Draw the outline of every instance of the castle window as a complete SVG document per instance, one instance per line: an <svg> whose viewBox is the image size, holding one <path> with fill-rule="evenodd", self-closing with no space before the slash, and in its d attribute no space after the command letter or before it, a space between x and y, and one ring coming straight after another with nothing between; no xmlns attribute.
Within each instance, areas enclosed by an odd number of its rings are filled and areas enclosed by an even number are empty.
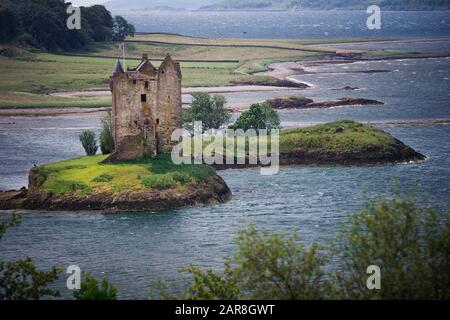
<svg viewBox="0 0 450 320"><path fill-rule="evenodd" d="M149 81L145 81L145 88L148 88L149 83L147 82Z"/></svg>
<svg viewBox="0 0 450 320"><path fill-rule="evenodd" d="M133 81L134 86L137 82L136 80L133 80Z"/></svg>
<svg viewBox="0 0 450 320"><path fill-rule="evenodd" d="M159 124L160 122L159 118L158 120L157 118L156 123Z"/></svg>
<svg viewBox="0 0 450 320"><path fill-rule="evenodd" d="M147 101L147 97L146 94L141 94L141 102L146 102Z"/></svg>

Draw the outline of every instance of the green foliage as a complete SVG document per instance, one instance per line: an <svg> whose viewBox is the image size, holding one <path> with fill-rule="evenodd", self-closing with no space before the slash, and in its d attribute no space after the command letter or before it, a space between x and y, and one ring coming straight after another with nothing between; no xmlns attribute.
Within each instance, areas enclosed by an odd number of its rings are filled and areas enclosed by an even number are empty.
<svg viewBox="0 0 450 320"><path fill-rule="evenodd" d="M80 157L65 161L39 166L32 169L30 177L35 187L60 195L71 193L90 194L97 191L101 192L112 193L128 190L144 190L154 187L158 189L163 189L171 187L182 187L190 182L203 180L215 174L215 169L205 165L176 165L172 163L170 154L164 154L153 158L145 158L110 164L100 163L108 156L102 155Z"/></svg>
<svg viewBox="0 0 450 320"><path fill-rule="evenodd" d="M214 169L208 166L202 165L188 165L190 164L174 165L171 161L169 155L160 155L157 160L152 163L150 169L150 175L140 177L142 183L145 187L160 190L171 188L177 185L184 185L193 181L201 181L214 174Z"/></svg>
<svg viewBox="0 0 450 320"><path fill-rule="evenodd" d="M104 173L105 174L102 174L96 177L91 181L95 182L108 182L112 181L114 177L108 174Z"/></svg>
<svg viewBox="0 0 450 320"><path fill-rule="evenodd" d="M192 93L193 100L191 106L191 108L183 110L183 123L185 128L192 130L194 121L202 121L203 131L207 131L211 129L218 129L229 121L230 117L230 113L224 109L226 101L225 96L216 95L212 96L207 93Z"/></svg>
<svg viewBox="0 0 450 320"><path fill-rule="evenodd" d="M175 186L176 182L172 177L165 175L150 175L141 178L142 182L143 185L148 188L159 190L167 189L171 188Z"/></svg>
<svg viewBox="0 0 450 320"><path fill-rule="evenodd" d="M16 214L17 213L12 213L11 217L3 221L0 221L0 240L2 239L4 235L8 228L19 225L22 221L22 217Z"/></svg>
<svg viewBox="0 0 450 320"><path fill-rule="evenodd" d="M76 300L117 300L117 288L112 284L104 277L101 282L97 279L87 273L83 273L81 285L79 290L74 291L73 295Z"/></svg>
<svg viewBox="0 0 450 320"><path fill-rule="evenodd" d="M102 128L99 139L100 143L100 148L103 154L110 154L115 150L115 146L113 134L112 121L112 115L111 111L108 111L101 119L101 124Z"/></svg>
<svg viewBox="0 0 450 320"><path fill-rule="evenodd" d="M35 0L21 1L14 1L10 6L1 6L0 11L0 41L10 42L17 37L17 42L49 50L70 50L84 48L89 44L93 42L109 41L116 37L117 25L117 16L114 21L109 11L103 5L96 5L89 7L81 7L81 30L68 30L66 23L69 16L66 11L70 3L67 3L63 0ZM126 30L125 35L129 35L134 34L134 27L124 19L120 18L120 26L126 26Z"/></svg>
<svg viewBox="0 0 450 320"><path fill-rule="evenodd" d="M113 36L113 26L114 22L110 12L102 5L96 5L88 7L81 7L81 17L86 20L82 22L82 28L89 30L89 35L93 40L97 42L108 41L112 40Z"/></svg>
<svg viewBox="0 0 450 320"><path fill-rule="evenodd" d="M128 23L122 16L116 16L114 17L113 26L113 40L117 41L121 41L125 39L128 36L134 36L135 30L134 26L133 25Z"/></svg>
<svg viewBox="0 0 450 320"><path fill-rule="evenodd" d="M86 155L91 156L95 155L98 149L95 133L93 131L89 130L84 130L79 136L80 141L86 153Z"/></svg>
<svg viewBox="0 0 450 320"><path fill-rule="evenodd" d="M30 258L27 258L13 262L7 262L0 260L0 300L36 300L45 297L59 297L59 291L51 289L47 286L54 282L61 271L53 266L48 272L38 270ZM8 228L17 225L21 223L21 217L13 213L12 216L5 220L0 222L0 241Z"/></svg>
<svg viewBox="0 0 450 320"><path fill-rule="evenodd" d="M382 198L375 202L368 203L359 211L351 215L349 219L349 224L344 226L341 234L338 239L337 248L338 255L343 262L341 270L337 272L337 278L343 297L363 299L450 299L450 220L449 213L436 210L429 207L419 205L414 197L400 196L396 191L393 199ZM370 265L378 265L381 269L381 290L367 290L365 286L367 277L365 270Z"/></svg>
<svg viewBox="0 0 450 320"><path fill-rule="evenodd" d="M450 217L448 212L443 212L418 204L417 200L395 192L392 199L381 198L368 203L360 210L349 216L348 220L343 223L342 231L327 250L314 243L307 248L298 242L296 235L270 234L264 231L258 231L252 225L240 232L236 238L237 250L230 261L225 262L223 272L217 273L212 270L202 270L192 265L185 270L193 276L193 281L186 291L184 298L189 299L450 299ZM366 272L370 265L378 265L381 270L381 290L369 290L365 284L369 276Z"/></svg>
<svg viewBox="0 0 450 320"><path fill-rule="evenodd" d="M259 103L257 104L253 104L248 111L243 112L240 116L232 126L230 126L230 129L242 129L245 131L249 129L256 129L254 130L263 129L276 129L280 127L280 120L277 111L272 108L269 104L265 103Z"/></svg>
<svg viewBox="0 0 450 320"><path fill-rule="evenodd" d="M0 43L7 43L14 39L19 33L19 29L18 27L20 22L16 13L12 7L5 5L1 4L0 7Z"/></svg>
<svg viewBox="0 0 450 320"><path fill-rule="evenodd" d="M191 299L319 299L325 297L329 289L329 285L325 279L325 273L323 269L326 261L321 248L316 243L307 249L296 242L296 233L289 236L278 234L271 235L264 231L258 231L252 225L245 230L240 231L236 239L237 250L231 262L226 262L222 274L217 274L210 270L203 271L193 266L185 270L193 275L194 281L187 291L186 298Z"/></svg>

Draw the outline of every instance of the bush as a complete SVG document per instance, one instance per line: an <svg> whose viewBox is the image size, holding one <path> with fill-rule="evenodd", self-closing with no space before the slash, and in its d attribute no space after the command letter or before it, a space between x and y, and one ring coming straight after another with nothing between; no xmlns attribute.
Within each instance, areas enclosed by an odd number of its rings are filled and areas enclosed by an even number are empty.
<svg viewBox="0 0 450 320"><path fill-rule="evenodd" d="M112 181L114 177L108 174L102 174L96 177L91 181L95 182L108 182Z"/></svg>
<svg viewBox="0 0 450 320"><path fill-rule="evenodd" d="M80 290L76 290L73 295L76 300L117 300L117 288L112 284L105 278L100 282L95 278L86 273L83 273L82 281L81 283Z"/></svg>
<svg viewBox="0 0 450 320"><path fill-rule="evenodd" d="M108 111L101 119L102 130L101 131L99 138L100 144L100 148L102 152L102 154L110 154L114 151L115 147L112 125L112 115L110 111Z"/></svg>
<svg viewBox="0 0 450 320"><path fill-rule="evenodd" d="M84 130L79 136L80 141L86 153L86 155L91 156L95 155L98 149L95 133L93 131L89 130Z"/></svg>
<svg viewBox="0 0 450 320"><path fill-rule="evenodd" d="M158 190L162 190L172 188L176 183L173 178L169 175L150 175L141 178L142 182L142 183L145 187Z"/></svg>
<svg viewBox="0 0 450 320"><path fill-rule="evenodd" d="M343 229L337 240L336 248L338 259L343 262L341 267L336 273L336 280L339 284L339 291L344 298L365 299L450 299L450 217L448 212L439 211L426 206L419 205L414 197L400 196L396 190L393 199L389 200L385 198L367 204L359 211L351 215L348 224ZM367 290L366 285L367 277L366 270L369 265L378 265L381 269L381 290Z"/></svg>

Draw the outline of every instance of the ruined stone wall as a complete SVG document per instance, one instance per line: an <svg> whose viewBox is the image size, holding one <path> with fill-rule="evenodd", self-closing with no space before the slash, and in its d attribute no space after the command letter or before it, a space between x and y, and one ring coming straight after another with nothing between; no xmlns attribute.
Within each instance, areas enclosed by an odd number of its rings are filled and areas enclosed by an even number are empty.
<svg viewBox="0 0 450 320"><path fill-rule="evenodd" d="M174 142L171 142L171 137L174 130L182 127L181 111L182 113L181 88L181 83L182 79L180 65L172 60L167 58L160 67L158 71L158 94L157 121L158 150L161 152L171 152Z"/></svg>
<svg viewBox="0 0 450 320"><path fill-rule="evenodd" d="M182 123L181 114L182 109L181 92L181 72L180 65L174 61L168 56L157 71L148 60L145 54L141 63L136 70L124 72L119 69L111 78L111 89L113 97L113 126L116 150L114 154L109 157L106 162L134 159L146 156L151 157L159 153L170 152L174 143L171 142L171 136L174 130L181 127Z"/></svg>
<svg viewBox="0 0 450 320"><path fill-rule="evenodd" d="M154 156L156 153L156 145L155 118L154 111L157 104L156 95L157 85L155 79L134 79L125 74L113 79L113 122L116 149L115 160L123 160L139 158L145 156ZM145 94L145 100L141 97Z"/></svg>

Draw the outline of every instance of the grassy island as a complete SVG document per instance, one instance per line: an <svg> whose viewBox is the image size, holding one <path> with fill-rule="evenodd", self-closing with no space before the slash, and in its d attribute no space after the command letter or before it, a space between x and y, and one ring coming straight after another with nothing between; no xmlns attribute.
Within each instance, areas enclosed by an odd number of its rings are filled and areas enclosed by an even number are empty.
<svg viewBox="0 0 450 320"><path fill-rule="evenodd" d="M350 165L406 162L425 159L425 157L386 132L369 125L365 125L354 121L344 120L330 123L317 125L305 128L299 128L283 131L280 136L280 164L313 164Z"/></svg>
<svg viewBox="0 0 450 320"><path fill-rule="evenodd" d="M308 166L323 165L362 165L399 163L422 160L426 158L388 133L372 126L349 120L343 120L302 128L289 129L280 131L279 141L280 165L304 165ZM236 164L234 165L215 165L216 169L239 168L254 166L249 164L242 165Z"/></svg>
<svg viewBox="0 0 450 320"><path fill-rule="evenodd" d="M60 195L71 193L86 195L98 192L106 192L115 193L124 191L157 190L171 189L181 191L189 184L207 179L215 174L214 169L205 165L174 165L170 159L170 155L162 155L153 159L142 159L120 163L100 164L108 156L102 155L81 157L65 161L39 166L32 169L31 174L32 179L39 188Z"/></svg>
<svg viewBox="0 0 450 320"><path fill-rule="evenodd" d="M106 155L81 157L65 161L38 166L31 169L29 179L29 189L1 195L0 207L48 210L100 210L113 212L118 211L154 211L189 206L211 204L225 202L231 198L231 192L221 177L216 174L213 168L203 165L174 165L170 160L170 155L163 155L150 159L144 159L112 164L100 164Z"/></svg>

